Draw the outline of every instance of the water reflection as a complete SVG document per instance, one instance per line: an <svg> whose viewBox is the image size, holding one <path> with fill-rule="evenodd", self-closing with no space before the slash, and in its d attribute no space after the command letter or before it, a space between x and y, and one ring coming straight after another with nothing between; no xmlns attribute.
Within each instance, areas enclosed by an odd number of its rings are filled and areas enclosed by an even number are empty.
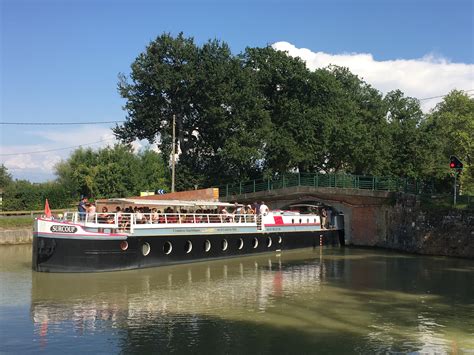
<svg viewBox="0 0 474 355"><path fill-rule="evenodd" d="M2 306L4 311L24 283L21 279L31 280L31 296L28 300L29 323L33 326L30 334L24 323L16 325L13 313L5 312L1 319L9 321L10 327L1 326L8 347L0 345L0 351L15 349L11 337L15 334L25 341L23 352L34 352L38 347L51 353L95 351L134 353L164 352L243 353L312 353L321 352L354 353L393 352L460 353L474 349L474 276L474 261L404 255L380 251L336 248L298 251L275 255L242 258L150 269L98 274L57 274L33 273L25 267L26 261L8 257L10 266L0 269L0 280L14 286L3 291Z"/></svg>
<svg viewBox="0 0 474 355"><path fill-rule="evenodd" d="M205 263L121 272L93 274L60 274L32 273L32 302L31 309L34 322L45 330L48 324L71 320L73 324L79 324L81 329L96 329L95 321L111 320L113 327L120 320L133 327L144 319L149 319L167 314L195 314L247 319L245 308L257 309L263 312L274 303L275 298L296 294L306 287L318 291L327 266L318 259L307 260L307 264L299 265L292 265L292 261L298 261L299 255L295 255L295 259L286 258L284 264L279 256L272 255L258 258L245 258Z"/></svg>

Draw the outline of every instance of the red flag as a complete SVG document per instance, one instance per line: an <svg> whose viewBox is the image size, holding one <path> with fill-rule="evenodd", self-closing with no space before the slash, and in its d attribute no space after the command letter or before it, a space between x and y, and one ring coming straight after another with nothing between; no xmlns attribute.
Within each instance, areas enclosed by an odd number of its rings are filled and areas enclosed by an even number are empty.
<svg viewBox="0 0 474 355"><path fill-rule="evenodd" d="M49 218L52 217L51 208L50 210L48 199L46 199L45 204L44 212L45 216Z"/></svg>

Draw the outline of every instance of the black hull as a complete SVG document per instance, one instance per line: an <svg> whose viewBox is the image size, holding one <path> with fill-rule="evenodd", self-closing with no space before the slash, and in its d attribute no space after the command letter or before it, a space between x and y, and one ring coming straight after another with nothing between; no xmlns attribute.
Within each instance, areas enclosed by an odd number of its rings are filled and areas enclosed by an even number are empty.
<svg viewBox="0 0 474 355"><path fill-rule="evenodd" d="M237 234L225 235L221 234L186 236L156 236L138 237L132 236L127 239L127 250L121 250L121 240L72 239L64 238L34 237L33 244L33 269L40 272L96 272L113 271L145 268L223 258L235 257L302 248L326 246L340 246L341 231L333 230L322 230L315 232L269 233ZM144 256L143 247L147 243L149 247L149 253ZM223 251L225 244L224 239L227 243L227 248ZM189 252L190 242L193 247Z"/></svg>

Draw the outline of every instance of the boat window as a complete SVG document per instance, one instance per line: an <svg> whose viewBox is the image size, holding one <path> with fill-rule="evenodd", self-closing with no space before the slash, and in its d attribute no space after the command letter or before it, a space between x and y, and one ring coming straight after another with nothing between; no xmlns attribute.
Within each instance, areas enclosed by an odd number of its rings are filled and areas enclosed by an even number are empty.
<svg viewBox="0 0 474 355"><path fill-rule="evenodd" d="M204 248L206 252L210 252L209 251L211 248L211 242L208 240L206 240L205 243Z"/></svg>
<svg viewBox="0 0 474 355"><path fill-rule="evenodd" d="M225 238L222 242L222 250L225 251L228 249L228 243L226 239Z"/></svg>
<svg viewBox="0 0 474 355"><path fill-rule="evenodd" d="M243 248L244 244L244 242L242 238L239 238L239 244L238 249L241 250Z"/></svg>
<svg viewBox="0 0 474 355"><path fill-rule="evenodd" d="M281 244L282 243L282 239L281 235L278 239L278 243Z"/></svg>
<svg viewBox="0 0 474 355"><path fill-rule="evenodd" d="M258 240L259 239L255 238L253 240L253 248L257 248L258 246Z"/></svg>
<svg viewBox="0 0 474 355"><path fill-rule="evenodd" d="M150 247L149 243L144 243L142 246L142 254L145 256L149 255L150 251L151 251L151 247Z"/></svg>
<svg viewBox="0 0 474 355"><path fill-rule="evenodd" d="M302 219L299 219L299 224L301 224L302 223Z"/></svg>
<svg viewBox="0 0 474 355"><path fill-rule="evenodd" d="M163 247L163 250L166 255L169 255L170 254L172 250L172 246L171 242L167 241L166 241Z"/></svg>
<svg viewBox="0 0 474 355"><path fill-rule="evenodd" d="M294 224L294 219L292 219L292 224Z"/></svg>
<svg viewBox="0 0 474 355"><path fill-rule="evenodd" d="M307 220L307 223L310 223L309 217Z"/></svg>
<svg viewBox="0 0 474 355"><path fill-rule="evenodd" d="M126 251L128 248L128 242L126 241L122 241L120 244L120 246L121 250Z"/></svg>
<svg viewBox="0 0 474 355"><path fill-rule="evenodd" d="M267 237L267 247L271 247L272 243L272 241L271 237Z"/></svg>
<svg viewBox="0 0 474 355"><path fill-rule="evenodd" d="M186 247L185 249L187 254L189 254L192 250L192 243L189 239L187 242L186 240Z"/></svg>

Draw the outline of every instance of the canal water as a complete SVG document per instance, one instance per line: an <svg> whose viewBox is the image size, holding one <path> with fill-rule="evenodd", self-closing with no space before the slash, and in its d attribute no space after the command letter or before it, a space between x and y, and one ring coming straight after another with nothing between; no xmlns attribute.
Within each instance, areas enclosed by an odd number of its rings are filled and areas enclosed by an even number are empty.
<svg viewBox="0 0 474 355"><path fill-rule="evenodd" d="M31 270L31 246L0 246L0 353L46 353L50 354L119 353L290 354L342 353L352 354L416 352L425 353L474 353L474 260L418 256L375 250L346 248L312 249L259 256L132 271L90 274L54 274L36 273Z"/></svg>

